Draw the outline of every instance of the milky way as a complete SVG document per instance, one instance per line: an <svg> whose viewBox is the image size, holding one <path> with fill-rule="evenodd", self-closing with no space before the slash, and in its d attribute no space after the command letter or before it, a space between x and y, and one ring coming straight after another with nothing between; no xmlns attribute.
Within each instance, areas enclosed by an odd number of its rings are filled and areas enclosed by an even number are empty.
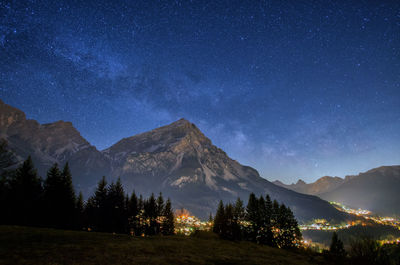
<svg viewBox="0 0 400 265"><path fill-rule="evenodd" d="M126 137L164 125L183 117L194 123L218 146L222 148L233 158L258 169L263 177L291 182L299 178L311 181L321 176L353 174L381 165L400 164L400 1L153 1L8 1L0 3L0 99L25 111L29 117L44 123L60 120L71 121L87 140L101 150Z"/></svg>

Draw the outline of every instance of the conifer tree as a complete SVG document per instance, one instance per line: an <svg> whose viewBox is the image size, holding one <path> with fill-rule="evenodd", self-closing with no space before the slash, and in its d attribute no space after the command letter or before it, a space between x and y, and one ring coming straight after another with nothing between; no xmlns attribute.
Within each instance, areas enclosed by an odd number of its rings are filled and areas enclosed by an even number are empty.
<svg viewBox="0 0 400 265"><path fill-rule="evenodd" d="M9 207L10 205L10 223L24 225L36 225L40 224L42 212L42 182L35 169L30 155L17 169L10 180Z"/></svg>
<svg viewBox="0 0 400 265"><path fill-rule="evenodd" d="M333 232L330 248L329 250L332 255L340 257L344 257L346 254L343 243L338 237L337 233L335 232Z"/></svg>
<svg viewBox="0 0 400 265"><path fill-rule="evenodd" d="M174 233L175 226L174 221L174 215L173 213L170 199L168 197L168 199L163 210L163 214L162 233L164 235L173 235Z"/></svg>
<svg viewBox="0 0 400 265"><path fill-rule="evenodd" d="M298 225L297 219L295 218L294 214L290 208L288 207L287 208L288 221L289 223L290 234L293 235L292 239L292 245L288 246L290 247L294 247L299 244L302 239L302 235L300 229Z"/></svg>
<svg viewBox="0 0 400 265"><path fill-rule="evenodd" d="M222 200L219 203L216 214L214 220L213 228L213 232L219 234L217 235L221 235L222 234L224 230L225 220L224 206Z"/></svg>
<svg viewBox="0 0 400 265"><path fill-rule="evenodd" d="M66 163L61 174L60 192L59 197L60 201L58 206L63 209L62 214L62 219L59 225L64 228L72 228L74 223L74 218L76 203L76 197L72 182L72 176L69 168L69 164Z"/></svg>
<svg viewBox="0 0 400 265"><path fill-rule="evenodd" d="M214 221L214 219L211 212L209 215L208 222L212 224Z"/></svg>
<svg viewBox="0 0 400 265"><path fill-rule="evenodd" d="M64 203L63 199L63 178L60 170L56 162L47 172L47 176L44 183L44 192L45 214L44 213L45 220L45 224L52 227L63 227L64 222L65 223L63 211L64 210L62 207Z"/></svg>
<svg viewBox="0 0 400 265"><path fill-rule="evenodd" d="M104 175L99 182L97 186L96 190L93 196L89 198L88 203L88 211L89 223L88 225L98 231L107 231L108 225L107 226L109 215L108 217L107 200L108 194L107 183Z"/></svg>
<svg viewBox="0 0 400 265"><path fill-rule="evenodd" d="M301 240L301 234L297 224L297 222L291 210L283 204L281 204L279 209L279 213L277 221L277 227L279 230L275 237L276 243L279 247L284 248L291 248L295 247L297 243Z"/></svg>
<svg viewBox="0 0 400 265"><path fill-rule="evenodd" d="M222 228L222 232L221 237L227 239L232 240L236 239L234 237L234 230L235 226L234 219L234 207L230 203L226 205L224 211L224 222Z"/></svg>
<svg viewBox="0 0 400 265"><path fill-rule="evenodd" d="M75 214L75 228L79 230L80 230L83 228L84 220L84 208L85 210L83 196L82 192L79 192L79 194L76 201Z"/></svg>
<svg viewBox="0 0 400 265"><path fill-rule="evenodd" d="M272 208L271 223L273 227L276 227L277 225L280 213L280 206L277 200L274 200L272 204Z"/></svg>
<svg viewBox="0 0 400 265"><path fill-rule="evenodd" d="M112 183L108 189L107 196L107 202L106 202L108 213L108 222L109 226L107 230L118 233L122 233L126 231L127 223L127 216L125 210L125 194L119 177L116 183Z"/></svg>
<svg viewBox="0 0 400 265"><path fill-rule="evenodd" d="M142 195L139 196L138 204L138 208L137 223L137 227L138 231L136 233L137 235L141 235L145 233L147 224L146 221L146 219L144 207L145 203Z"/></svg>
<svg viewBox="0 0 400 265"><path fill-rule="evenodd" d="M268 219L270 223L271 222L273 210L272 202L270 197L267 193L265 200L266 217L267 221Z"/></svg>
<svg viewBox="0 0 400 265"><path fill-rule="evenodd" d="M152 193L149 199L145 202L144 207L145 216L147 219L148 225L147 229L146 234L151 235L155 235L157 232L157 220L156 222L157 216L157 205L156 200L153 193Z"/></svg>
<svg viewBox="0 0 400 265"><path fill-rule="evenodd" d="M127 211L129 227L130 231L134 233L136 235L138 235L138 224L139 226L138 218L139 210L138 199L134 191L133 191L131 196L128 202Z"/></svg>
<svg viewBox="0 0 400 265"><path fill-rule="evenodd" d="M249 229L247 233L247 236L250 241L256 241L256 238L257 232L259 228L258 226L259 222L259 212L258 201L254 193L250 193L248 203L246 209L246 218L250 225Z"/></svg>
<svg viewBox="0 0 400 265"><path fill-rule="evenodd" d="M158 197L157 200L157 215L161 216L163 213L164 204L164 200L161 192L160 192Z"/></svg>
<svg viewBox="0 0 400 265"><path fill-rule="evenodd" d="M265 227L266 230L265 235L266 233L265 244L266 244L270 246L274 246L274 241L272 229L272 220L273 208L271 199L269 195L268 194L266 195L265 204L266 215L265 218L266 222Z"/></svg>
<svg viewBox="0 0 400 265"><path fill-rule="evenodd" d="M268 219L266 205L265 201L262 195L258 200L258 212L257 229L258 227L256 239L257 243L262 244L266 244L267 238L267 227L270 220Z"/></svg>
<svg viewBox="0 0 400 265"><path fill-rule="evenodd" d="M161 231L162 222L164 210L164 200L162 196L162 194L160 191L158 198L157 197L156 208L156 216L157 221L156 226L156 234L159 234Z"/></svg>
<svg viewBox="0 0 400 265"><path fill-rule="evenodd" d="M235 201L234 212L234 218L239 221L239 222L244 220L245 216L245 210L243 202L240 198L237 198L236 203Z"/></svg>
<svg viewBox="0 0 400 265"><path fill-rule="evenodd" d="M233 238L236 240L241 240L242 238L242 224L244 220L245 216L245 210L243 205L243 201L239 198L238 197L235 203L233 218Z"/></svg>

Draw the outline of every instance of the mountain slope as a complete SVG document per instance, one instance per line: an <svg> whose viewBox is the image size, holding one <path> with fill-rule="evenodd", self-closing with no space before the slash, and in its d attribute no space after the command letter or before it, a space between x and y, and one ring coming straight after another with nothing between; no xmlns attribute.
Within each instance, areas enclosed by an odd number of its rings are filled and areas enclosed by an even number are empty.
<svg viewBox="0 0 400 265"><path fill-rule="evenodd" d="M200 217L205 218L211 213L215 212L218 203L222 198L225 202L234 201L238 196L245 200L252 191L258 194L269 194L272 198L284 203L292 208L297 218L302 221L317 218L343 220L346 216L318 197L301 194L278 186L260 177L255 169L244 166L229 158L225 152L213 145L211 141L193 124L183 119L166 126L155 129L149 132L123 139L109 148L101 152L87 142L70 123L61 121L43 125L33 120L28 120L23 112L0 101L0 137L8 142L10 150L17 156L20 161L31 155L41 176L45 176L46 170L54 163L62 164L69 161L75 185L86 194L90 194L101 176L106 175L111 182L120 176L127 192L135 191L147 196L152 192L161 192L172 199L175 208L184 207Z"/></svg>
<svg viewBox="0 0 400 265"><path fill-rule="evenodd" d="M259 176L258 172L252 168L244 166L229 158L225 152L213 145L209 139L205 137L195 125L183 119L169 125L141 134L124 139L102 152L110 159L114 176L120 176L126 187L148 193L159 190L173 199L176 207L186 207L195 214L205 218L209 212L214 212L220 199L226 202L233 201L238 197L246 199L251 191L257 194L270 194L272 198L276 199L290 206L294 211L297 217L302 220L308 220L318 216L330 219L344 219L343 215L335 210L326 202L316 197L300 194L275 185Z"/></svg>
<svg viewBox="0 0 400 265"><path fill-rule="evenodd" d="M399 191L400 183L400 166L384 166L367 171L356 176L347 177L344 183L332 191L320 194L321 198L331 201L337 201L355 208L367 209L376 213L384 215L400 215L400 195Z"/></svg>

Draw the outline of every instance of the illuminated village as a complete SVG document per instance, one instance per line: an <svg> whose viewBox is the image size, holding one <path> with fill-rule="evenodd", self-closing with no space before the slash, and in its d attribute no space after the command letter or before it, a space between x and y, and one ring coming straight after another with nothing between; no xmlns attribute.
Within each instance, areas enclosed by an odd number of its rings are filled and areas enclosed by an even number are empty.
<svg viewBox="0 0 400 265"><path fill-rule="evenodd" d="M310 230L334 231L348 228L357 225L363 225L363 226L374 223L393 226L400 230L400 222L398 219L391 217L381 217L373 214L371 211L363 209L353 209L337 202L329 202L338 209L349 214L354 215L361 218L351 221L346 224L333 224L324 219L315 219L312 223L300 225L299 227L301 231ZM212 227L212 221L202 221L198 218L192 215L185 209L175 211L175 233L185 235L189 235L197 230L204 230L209 231ZM381 241L387 243L394 243L399 242L399 238L394 240L387 240ZM307 244L309 242L306 241L303 243Z"/></svg>
<svg viewBox="0 0 400 265"><path fill-rule="evenodd" d="M400 231L400 220L397 219L392 217L382 217L375 214L368 210L362 209L353 209L346 206L340 203L336 202L330 202L331 204L337 208L337 209L356 216L364 218L366 220L365 222L361 222L364 226L367 222L367 221L371 221L376 223L379 224L392 226L398 228ZM360 224L360 221L358 222L352 222L351 225L355 225Z"/></svg>
<svg viewBox="0 0 400 265"><path fill-rule="evenodd" d="M211 230L213 223L210 221L207 222L203 221L196 217L191 215L190 214L187 210L183 209L175 211L175 233L178 234L186 235L187 236L193 233L194 231L199 230L203 230L207 231Z"/></svg>
<svg viewBox="0 0 400 265"><path fill-rule="evenodd" d="M363 209L353 209L336 202L331 202L336 208L349 214L354 215L361 218L359 218L346 224L333 224L324 219L316 219L310 224L304 224L299 226L301 231L311 230L330 231L335 231L349 228L353 226L360 225L366 226L366 225L374 223L393 226L400 230L400 222L398 219L391 217L381 217L373 214L371 211ZM198 218L192 215L186 209L182 209L175 212L175 233L188 236L195 232L196 230L207 231L211 230L213 224L211 220L207 221L202 221ZM318 243L303 239L300 244L304 247L316 247L320 251L328 247ZM400 244L400 238L379 240L379 244Z"/></svg>

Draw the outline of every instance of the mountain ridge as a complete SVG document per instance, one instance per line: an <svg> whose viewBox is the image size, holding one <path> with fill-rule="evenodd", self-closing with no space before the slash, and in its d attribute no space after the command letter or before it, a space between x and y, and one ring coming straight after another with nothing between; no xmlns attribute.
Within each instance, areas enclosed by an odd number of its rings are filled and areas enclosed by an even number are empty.
<svg viewBox="0 0 400 265"><path fill-rule="evenodd" d="M264 195L269 194L272 198L284 203L292 208L297 218L302 221L318 218L342 220L347 219L346 215L338 211L328 203L314 196L301 194L275 185L261 177L255 169L243 165L232 159L221 149L217 147L192 123L184 119L179 120L167 125L136 135L124 138L103 151L99 151L80 135L70 122L60 121L42 125L33 120L28 120L23 112L0 101L0 123L6 125L0 129L0 135L10 143L10 148L17 153L21 160L31 154L41 176L45 175L47 169L55 162L61 164L69 162L75 185L79 189L91 194L101 176L106 175L112 182L119 176L127 192L135 191L146 196L153 192L161 192L172 199L175 208L185 207L196 215L205 218L216 209L219 200L226 202L234 201L238 196L245 200L251 192Z"/></svg>
<svg viewBox="0 0 400 265"><path fill-rule="evenodd" d="M273 182L278 185L301 193L318 196L323 199L331 201L336 201L357 209L360 208L370 210L375 213L386 215L400 215L400 197L397 190L400 185L400 165L392 165L388 166L382 166L362 172L356 175L348 175L344 178L325 176L312 183L307 183L298 185L298 183L288 185L278 181Z"/></svg>

